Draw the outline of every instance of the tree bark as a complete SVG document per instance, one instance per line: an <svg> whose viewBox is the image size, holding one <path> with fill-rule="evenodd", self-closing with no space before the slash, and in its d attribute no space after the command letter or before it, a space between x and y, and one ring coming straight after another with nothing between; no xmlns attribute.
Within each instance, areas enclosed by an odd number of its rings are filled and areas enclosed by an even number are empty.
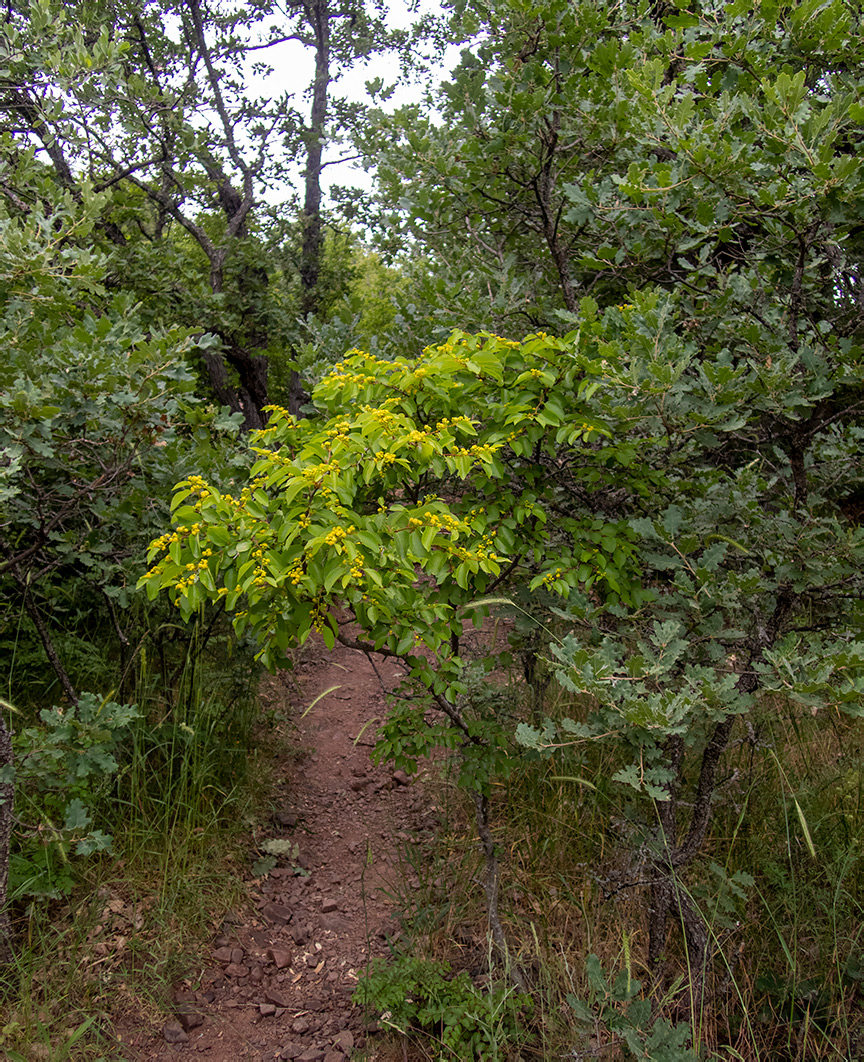
<svg viewBox="0 0 864 1062"><path fill-rule="evenodd" d="M304 318L317 312L320 304L319 282L323 239L321 212L321 178L330 76L330 15L326 0L312 0L307 8L309 23L315 39L315 77L313 85L311 117L307 142L307 161L305 175L305 192L303 216L303 232L300 269L301 291L301 312Z"/></svg>
<svg viewBox="0 0 864 1062"><path fill-rule="evenodd" d="M309 129L306 141L306 160L304 206L302 217L302 240L300 265L301 315L304 320L316 314L320 307L320 277L323 242L323 230L321 214L321 179L330 79L330 13L327 0L311 0L305 7L307 20L313 35L315 48L315 76L312 88L312 103ZM298 369L292 369L289 384L288 411L295 416L300 416L305 394Z"/></svg>

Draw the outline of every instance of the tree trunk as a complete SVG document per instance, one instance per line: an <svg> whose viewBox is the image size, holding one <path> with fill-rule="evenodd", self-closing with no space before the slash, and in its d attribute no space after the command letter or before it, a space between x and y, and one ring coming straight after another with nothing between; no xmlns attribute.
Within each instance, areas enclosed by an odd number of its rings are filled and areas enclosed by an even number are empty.
<svg viewBox="0 0 864 1062"><path fill-rule="evenodd" d="M302 220L302 241L300 267L301 297L300 311L304 320L317 313L320 307L320 277L323 242L323 229L321 215L321 180L330 76L330 13L327 0L312 0L307 9L307 18L315 40L315 78L313 83L311 115L306 147L305 193ZM305 395L299 372L294 368L290 376L288 410L293 415L299 417Z"/></svg>
<svg viewBox="0 0 864 1062"><path fill-rule="evenodd" d="M330 32L327 0L313 0L308 9L310 26L315 38L315 79L313 85L311 116L307 145L307 161L305 175L305 195L303 215L303 234L300 269L301 289L301 312L304 318L317 312L320 303L319 280L323 239L321 215L321 178L330 76Z"/></svg>

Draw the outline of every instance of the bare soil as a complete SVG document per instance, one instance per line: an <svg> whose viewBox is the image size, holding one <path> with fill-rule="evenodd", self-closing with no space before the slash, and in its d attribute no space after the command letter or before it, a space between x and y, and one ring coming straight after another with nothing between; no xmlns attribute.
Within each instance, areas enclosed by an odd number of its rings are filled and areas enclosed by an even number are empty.
<svg viewBox="0 0 864 1062"><path fill-rule="evenodd" d="M395 663L338 645L331 653L319 643L308 645L296 672L276 677L269 696L293 701L298 748L278 769L277 805L271 821L259 824L258 837L291 839L298 848L263 877L248 882L248 908L223 927L197 970L175 989L173 1013L161 1028L121 1032L117 1058L151 1060L200 1055L212 1061L298 1059L302 1062L340 1062L361 1052L373 1059L375 1026L351 1000L361 970L373 956L385 954L399 932L397 895L417 885L400 867L399 844L435 827L436 809L425 804L422 784L369 762L376 729L385 707L384 687L394 686L400 677Z"/></svg>

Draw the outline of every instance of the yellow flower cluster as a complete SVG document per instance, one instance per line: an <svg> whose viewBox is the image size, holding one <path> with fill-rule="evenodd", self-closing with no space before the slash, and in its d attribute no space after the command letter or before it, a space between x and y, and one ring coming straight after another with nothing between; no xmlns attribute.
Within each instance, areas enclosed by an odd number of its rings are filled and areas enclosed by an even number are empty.
<svg viewBox="0 0 864 1062"><path fill-rule="evenodd" d="M266 406L264 411L272 414L271 420L265 428L257 430L254 434L254 438L261 439L274 433L278 432L283 428L289 429L296 426L296 419L288 410L283 407L275 405Z"/></svg>
<svg viewBox="0 0 864 1062"><path fill-rule="evenodd" d="M361 385L370 385L376 383L376 378L362 373L354 374L343 371L335 371L332 375L337 383L344 385L344 384L353 383Z"/></svg>
<svg viewBox="0 0 864 1062"><path fill-rule="evenodd" d="M460 521L447 512L441 515L426 511L423 515L429 525L446 529L454 530L460 528Z"/></svg>
<svg viewBox="0 0 864 1062"><path fill-rule="evenodd" d="M290 582L296 587L302 580L304 573L302 567L299 563L295 563L295 565L288 571L287 576Z"/></svg>
<svg viewBox="0 0 864 1062"><path fill-rule="evenodd" d="M493 539L491 536L483 536L476 552L478 557L482 559L487 558L497 562L500 559L497 554L492 551Z"/></svg>
<svg viewBox="0 0 864 1062"><path fill-rule="evenodd" d="M168 549L174 542L178 542L190 535L198 534L201 530L201 524L197 523L190 526L182 525L177 527L173 533L166 533L151 543L151 548L162 550Z"/></svg>
<svg viewBox="0 0 864 1062"><path fill-rule="evenodd" d="M162 550L167 549L172 543L180 540L180 536L176 533L166 533L151 543L151 548Z"/></svg>
<svg viewBox="0 0 864 1062"><path fill-rule="evenodd" d="M314 607L311 615L312 629L319 633L322 628L326 614L323 598L316 598L314 602Z"/></svg>
<svg viewBox="0 0 864 1062"><path fill-rule="evenodd" d="M253 447L253 452L277 465L286 465L291 464L293 459L290 455L285 455L278 451L260 447ZM223 496L223 500L228 500L228 496Z"/></svg>
<svg viewBox="0 0 864 1062"><path fill-rule="evenodd" d="M396 417L387 409L373 407L368 405L363 405L361 408L362 412L369 414L375 420L385 428L391 428L396 422Z"/></svg>
<svg viewBox="0 0 864 1062"><path fill-rule="evenodd" d="M333 439L337 438L347 439L350 428L350 425L348 421L339 421L330 429L325 433L326 437Z"/></svg>
<svg viewBox="0 0 864 1062"><path fill-rule="evenodd" d="M393 464L398 460L395 454L387 452L378 452L375 456L375 460L385 466L389 466Z"/></svg>
<svg viewBox="0 0 864 1062"><path fill-rule="evenodd" d="M467 448L461 447L455 447L449 452L449 456L473 456L490 455L496 452L500 448L500 444L492 444L486 443L484 444L478 444Z"/></svg>
<svg viewBox="0 0 864 1062"><path fill-rule="evenodd" d="M547 573L543 579L541 585L549 586L557 580L563 573L563 569L557 567L554 572Z"/></svg>
<svg viewBox="0 0 864 1062"><path fill-rule="evenodd" d="M434 430L441 431L450 427L454 427L462 423L471 424L473 423L470 417L462 415L451 418L444 418L436 423ZM428 425L423 429L427 432L433 430Z"/></svg>
<svg viewBox="0 0 864 1062"><path fill-rule="evenodd" d="M356 531L356 527L352 524L346 529L339 527L334 527L325 537L325 544L332 546L337 546L347 537Z"/></svg>
<svg viewBox="0 0 864 1062"><path fill-rule="evenodd" d="M188 477L186 482L193 492L203 496L207 491L207 485L204 479L198 475L193 475Z"/></svg>
<svg viewBox="0 0 864 1062"><path fill-rule="evenodd" d="M346 353L345 358L363 358L366 363L378 368L393 369L393 364L385 359L380 358L355 348ZM363 380L367 379L374 382L374 378L361 375L357 377L350 374L346 361L342 360L335 364L330 374L331 377L343 377L342 383L352 379L357 380Z"/></svg>
<svg viewBox="0 0 864 1062"><path fill-rule="evenodd" d="M330 460L332 461L322 463L315 466L310 466L302 470L301 475L308 480L315 480L327 474L340 471L340 466L337 460Z"/></svg>
<svg viewBox="0 0 864 1062"><path fill-rule="evenodd" d="M184 569L187 573L186 577L177 581L176 585L177 589L184 589L192 586L198 577L198 573L208 567L207 558L212 556L212 550L208 549L202 552L202 559L197 562L191 562L186 564Z"/></svg>

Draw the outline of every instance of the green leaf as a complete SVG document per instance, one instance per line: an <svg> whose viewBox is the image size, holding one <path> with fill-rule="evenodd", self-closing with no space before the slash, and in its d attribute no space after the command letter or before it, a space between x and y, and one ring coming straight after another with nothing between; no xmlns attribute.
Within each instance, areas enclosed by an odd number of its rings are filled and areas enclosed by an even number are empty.
<svg viewBox="0 0 864 1062"><path fill-rule="evenodd" d="M664 529L673 541L682 526L683 518L683 511L679 506L673 504L667 508L666 512L663 514L662 523Z"/></svg>
<svg viewBox="0 0 864 1062"><path fill-rule="evenodd" d="M86 808L80 799L75 798L66 805L64 821L64 828L71 831L86 829L89 825L91 821L91 817Z"/></svg>

